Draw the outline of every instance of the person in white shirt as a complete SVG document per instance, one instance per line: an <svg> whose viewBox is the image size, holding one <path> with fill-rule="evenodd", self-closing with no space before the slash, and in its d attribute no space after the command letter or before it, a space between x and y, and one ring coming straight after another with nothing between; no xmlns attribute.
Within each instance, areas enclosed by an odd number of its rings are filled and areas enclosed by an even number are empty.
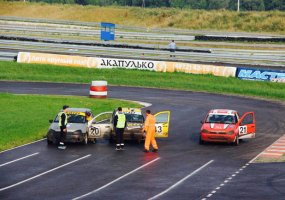
<svg viewBox="0 0 285 200"><path fill-rule="evenodd" d="M176 48L176 44L173 39L172 42L170 42L168 46L170 51L170 57L175 57L174 53L175 53Z"/></svg>

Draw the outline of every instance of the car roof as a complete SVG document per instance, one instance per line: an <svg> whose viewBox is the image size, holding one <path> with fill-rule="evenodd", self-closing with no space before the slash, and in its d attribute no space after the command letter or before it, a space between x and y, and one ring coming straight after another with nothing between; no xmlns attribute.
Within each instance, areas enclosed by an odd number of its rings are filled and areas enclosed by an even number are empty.
<svg viewBox="0 0 285 200"><path fill-rule="evenodd" d="M85 108L69 108L68 107L67 112L92 112L91 109Z"/></svg>
<svg viewBox="0 0 285 200"><path fill-rule="evenodd" d="M233 115L237 113L237 111L229 109L214 109L212 110L211 111L210 109L209 114L214 114L229 115Z"/></svg>
<svg viewBox="0 0 285 200"><path fill-rule="evenodd" d="M122 108L122 112L125 113L135 114L142 115L142 112L140 108Z"/></svg>

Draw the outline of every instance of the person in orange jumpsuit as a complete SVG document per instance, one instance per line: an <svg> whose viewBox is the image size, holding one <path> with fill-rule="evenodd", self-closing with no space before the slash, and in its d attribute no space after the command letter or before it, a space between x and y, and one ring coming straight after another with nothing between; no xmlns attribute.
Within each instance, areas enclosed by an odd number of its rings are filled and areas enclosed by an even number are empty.
<svg viewBox="0 0 285 200"><path fill-rule="evenodd" d="M152 145L153 149L153 150L151 151L156 152L158 151L158 147L154 136L155 134L155 126L156 120L154 116L152 115L150 110L146 110L146 118L143 130L141 131L146 132L145 145L144 145L145 147L144 152L148 153L150 148L150 144Z"/></svg>

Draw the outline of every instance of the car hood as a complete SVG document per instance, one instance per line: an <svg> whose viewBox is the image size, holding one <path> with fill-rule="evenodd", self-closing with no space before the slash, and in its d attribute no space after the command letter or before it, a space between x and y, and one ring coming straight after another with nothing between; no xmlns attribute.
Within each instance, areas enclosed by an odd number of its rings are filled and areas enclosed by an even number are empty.
<svg viewBox="0 0 285 200"><path fill-rule="evenodd" d="M69 132L73 132L79 130L83 131L81 132L86 132L87 128L87 123L68 123L67 126L67 131ZM58 123L52 123L49 129L51 129L57 132L61 131L60 130L60 126L59 128Z"/></svg>

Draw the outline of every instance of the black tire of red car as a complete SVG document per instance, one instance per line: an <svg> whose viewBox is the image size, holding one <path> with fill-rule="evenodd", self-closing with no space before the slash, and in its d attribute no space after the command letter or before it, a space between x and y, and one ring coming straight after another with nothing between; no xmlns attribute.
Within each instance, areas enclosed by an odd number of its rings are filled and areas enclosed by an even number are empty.
<svg viewBox="0 0 285 200"><path fill-rule="evenodd" d="M88 143L88 133L85 133L82 143L83 145L87 145Z"/></svg>
<svg viewBox="0 0 285 200"><path fill-rule="evenodd" d="M232 143L236 146L240 145L239 144L239 141L238 136L236 136L235 141Z"/></svg>
<svg viewBox="0 0 285 200"><path fill-rule="evenodd" d="M204 144L204 142L201 137L200 135L199 140L199 144L202 145Z"/></svg>

